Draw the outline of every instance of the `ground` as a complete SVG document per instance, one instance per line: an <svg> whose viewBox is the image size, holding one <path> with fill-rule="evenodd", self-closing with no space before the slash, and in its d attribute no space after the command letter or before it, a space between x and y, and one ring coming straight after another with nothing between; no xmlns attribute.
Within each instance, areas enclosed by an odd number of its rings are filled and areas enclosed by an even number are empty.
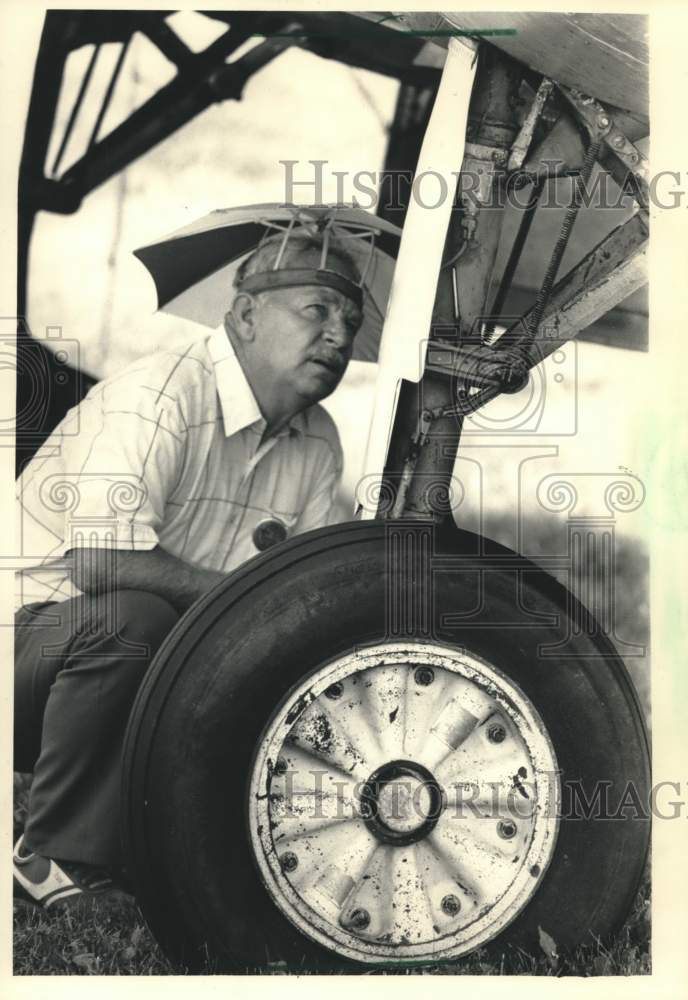
<svg viewBox="0 0 688 1000"><path fill-rule="evenodd" d="M135 905L98 906L87 913L68 913L50 916L28 904L14 902L15 945L14 950L14 970L17 975L166 975L175 973L154 941ZM519 974L558 976L641 975L650 973L650 920L649 878L645 878L627 922L615 941L606 945L595 942L566 957L553 954L552 941L545 939L539 954L516 953L489 962L480 950L463 960L421 970L426 974L463 975L496 975ZM287 969L279 963L263 970L267 974L287 974Z"/></svg>

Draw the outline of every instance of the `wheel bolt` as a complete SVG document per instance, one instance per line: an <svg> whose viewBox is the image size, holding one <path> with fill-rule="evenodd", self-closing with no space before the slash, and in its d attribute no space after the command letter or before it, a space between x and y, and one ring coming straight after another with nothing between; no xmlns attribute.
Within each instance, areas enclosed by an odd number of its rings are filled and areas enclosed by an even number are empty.
<svg viewBox="0 0 688 1000"><path fill-rule="evenodd" d="M342 922L348 929L355 930L363 930L369 926L370 922L370 914L363 908L357 908L350 913Z"/></svg>
<svg viewBox="0 0 688 1000"><path fill-rule="evenodd" d="M434 671L428 667L418 667L414 674L414 681L420 686L428 686L434 682Z"/></svg>
<svg viewBox="0 0 688 1000"><path fill-rule="evenodd" d="M507 820L500 820L497 826L497 832L500 837L504 839L511 839L516 835L517 829L516 825L513 821Z"/></svg>
<svg viewBox="0 0 688 1000"><path fill-rule="evenodd" d="M285 774L288 768L287 762L284 757L279 756L276 761L273 770L273 775L279 776Z"/></svg>
<svg viewBox="0 0 688 1000"><path fill-rule="evenodd" d="M460 900L456 895L448 894L441 900L441 910L447 915L453 917L459 913L461 906Z"/></svg>
<svg viewBox="0 0 688 1000"><path fill-rule="evenodd" d="M342 682L336 682L326 689L325 694L328 699L335 700L340 698L344 690Z"/></svg>
<svg viewBox="0 0 688 1000"><path fill-rule="evenodd" d="M359 810L361 817L365 819L368 819L372 817L374 811L372 806L368 801L364 801L360 803Z"/></svg>
<svg viewBox="0 0 688 1000"><path fill-rule="evenodd" d="M281 868L283 872L288 873L293 872L298 866L298 858L293 852L287 852L280 857Z"/></svg>
<svg viewBox="0 0 688 1000"><path fill-rule="evenodd" d="M503 742L506 737L506 731L503 725L499 724L493 724L488 729L487 735L490 742L497 744Z"/></svg>

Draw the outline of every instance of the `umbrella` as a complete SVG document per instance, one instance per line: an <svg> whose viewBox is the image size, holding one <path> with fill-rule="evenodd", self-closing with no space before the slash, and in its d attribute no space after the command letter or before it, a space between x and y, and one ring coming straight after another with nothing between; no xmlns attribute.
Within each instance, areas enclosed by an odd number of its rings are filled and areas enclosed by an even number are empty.
<svg viewBox="0 0 688 1000"><path fill-rule="evenodd" d="M261 204L217 210L150 245L136 249L135 254L149 270L155 283L159 310L213 328L220 326L231 301L234 275L241 264L264 240L281 232L286 240L296 233L319 234L329 231L329 237L337 240L353 258L362 277L363 297L363 322L355 340L353 358L375 362L401 233L398 227L358 207L343 205L298 206L287 204Z"/></svg>

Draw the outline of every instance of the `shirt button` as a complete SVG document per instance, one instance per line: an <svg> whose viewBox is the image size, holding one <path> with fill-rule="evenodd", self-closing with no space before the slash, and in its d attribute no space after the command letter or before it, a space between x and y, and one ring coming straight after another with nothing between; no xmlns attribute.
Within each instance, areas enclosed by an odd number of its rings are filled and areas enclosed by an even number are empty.
<svg viewBox="0 0 688 1000"><path fill-rule="evenodd" d="M253 532L253 542L257 550L264 551L276 544L285 540L287 536L287 529L283 522L276 519L264 519L257 524Z"/></svg>

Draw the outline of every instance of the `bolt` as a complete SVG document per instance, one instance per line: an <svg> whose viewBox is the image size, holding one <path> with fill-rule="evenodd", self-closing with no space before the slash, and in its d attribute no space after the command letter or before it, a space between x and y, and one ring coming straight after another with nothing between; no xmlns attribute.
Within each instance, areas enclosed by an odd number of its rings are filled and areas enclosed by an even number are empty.
<svg viewBox="0 0 688 1000"><path fill-rule="evenodd" d="M428 686L434 682L434 671L428 667L418 667L414 674L414 681L420 686Z"/></svg>
<svg viewBox="0 0 688 1000"><path fill-rule="evenodd" d="M340 682L336 682L326 689L325 694L328 699L335 700L340 698L343 692L343 684Z"/></svg>
<svg viewBox="0 0 688 1000"><path fill-rule="evenodd" d="M617 148L621 149L624 145L625 141L623 136L619 135L613 141L613 145Z"/></svg>
<svg viewBox="0 0 688 1000"><path fill-rule="evenodd" d="M512 821L508 820L501 820L497 826L497 832L500 837L504 839L512 839L515 835L517 831L516 824Z"/></svg>
<svg viewBox="0 0 688 1000"><path fill-rule="evenodd" d="M496 744L503 742L506 737L506 731L503 725L499 724L489 726L487 734L489 741Z"/></svg>
<svg viewBox="0 0 688 1000"><path fill-rule="evenodd" d="M298 858L293 852L287 852L280 857L281 868L283 872L288 873L293 872L298 866Z"/></svg>
<svg viewBox="0 0 688 1000"><path fill-rule="evenodd" d="M447 915L453 917L459 913L461 906L460 900L456 895L448 894L441 900L441 910Z"/></svg>
<svg viewBox="0 0 688 1000"><path fill-rule="evenodd" d="M362 818L367 819L372 818L374 810L370 802L366 801L362 801L359 806L360 814Z"/></svg>
<svg viewBox="0 0 688 1000"><path fill-rule="evenodd" d="M370 922L370 915L367 910L361 908L357 908L350 913L347 918L343 918L342 922L348 929L355 930L363 930L369 926Z"/></svg>
<svg viewBox="0 0 688 1000"><path fill-rule="evenodd" d="M273 770L273 775L279 776L285 774L288 768L287 762L284 757L279 756L276 761Z"/></svg>
<svg viewBox="0 0 688 1000"><path fill-rule="evenodd" d="M631 163L634 163L638 162L639 157L637 153L633 152L629 154L629 159Z"/></svg>
<svg viewBox="0 0 688 1000"><path fill-rule="evenodd" d="M599 115L597 119L597 123L600 128L606 128L609 126L610 122L609 118L604 115Z"/></svg>
<svg viewBox="0 0 688 1000"><path fill-rule="evenodd" d="M513 363L507 363L496 370L496 377L500 380L502 390L508 394L516 393L525 387L528 383L530 377L528 371L520 362L515 360Z"/></svg>

